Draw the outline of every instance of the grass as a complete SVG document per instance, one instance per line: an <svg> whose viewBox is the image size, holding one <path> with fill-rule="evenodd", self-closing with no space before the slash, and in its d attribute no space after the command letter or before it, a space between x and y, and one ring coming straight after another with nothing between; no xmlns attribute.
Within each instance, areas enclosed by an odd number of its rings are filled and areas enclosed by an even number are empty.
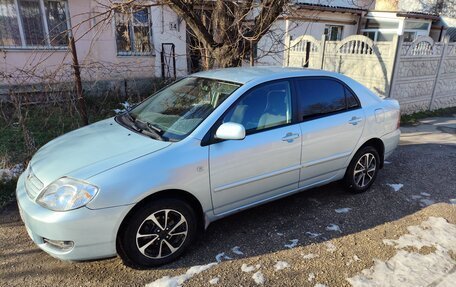
<svg viewBox="0 0 456 287"><path fill-rule="evenodd" d="M16 180L14 180L4 183L0 181L0 209L8 203L12 201L15 197Z"/></svg>
<svg viewBox="0 0 456 287"><path fill-rule="evenodd" d="M456 107L448 107L450 108L446 108L430 111L423 111L415 113L408 115L402 115L401 118L401 125L415 125L419 123L419 120L430 117L451 117L456 115Z"/></svg>
<svg viewBox="0 0 456 287"><path fill-rule="evenodd" d="M5 168L10 168L16 164L21 163L27 163L35 151L51 140L57 137L81 126L79 117L74 108L68 107L44 105L26 107L26 126L34 143L35 149L29 150L24 139L24 135L23 130L18 122L17 115L11 114L10 118L0 117L0 169ZM89 118L89 122L92 123L110 117L114 115L113 109L122 109L119 100L88 99L87 104ZM15 194L16 180L5 183L0 182L0 209L15 198ZM8 108L4 106L0 108Z"/></svg>
<svg viewBox="0 0 456 287"><path fill-rule="evenodd" d="M21 163L26 164L34 153L42 146L51 140L74 129L81 128L80 119L75 107L75 104L70 102L63 102L59 103L22 106L19 111L14 105L10 104L0 103L0 169L5 168L10 168L16 164ZM89 119L89 123L93 123L98 121L115 115L113 109L123 109L122 102L127 101L132 104L141 100L148 96L148 94L141 95L136 93L130 98L126 99L118 94L106 93L102 96L90 97L86 97L86 102ZM10 201L14 199L16 180L6 183L0 182L0 208ZM170 82L160 80L153 83L150 93L152 94ZM23 125L20 124L19 117L22 113ZM62 95L61 99L68 98L69 95ZM27 100L26 94L23 100ZM25 138L31 139L26 142ZM29 144L33 142L33 147Z"/></svg>

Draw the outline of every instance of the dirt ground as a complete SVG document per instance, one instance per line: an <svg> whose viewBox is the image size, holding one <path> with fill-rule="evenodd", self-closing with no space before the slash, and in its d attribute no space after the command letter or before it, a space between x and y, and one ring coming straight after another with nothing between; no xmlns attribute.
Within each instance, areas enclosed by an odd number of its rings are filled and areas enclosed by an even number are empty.
<svg viewBox="0 0 456 287"><path fill-rule="evenodd" d="M144 270L134 270L124 266L119 258L88 262L64 262L53 258L38 249L29 238L19 216L15 202L0 211L0 286L143 286L147 284L151 286L247 286L386 286L395 286L394 282L403 282L402 286L414 285L447 286L456 280L456 248L454 244L456 225L456 118L424 120L420 126L402 128L401 144L380 172L376 182L367 193L355 195L346 193L337 182L314 189L228 217L212 224L198 242L178 261L158 269ZM416 263L419 258L425 259L435 277L428 283L426 278L413 275L420 266L407 269L407 259ZM376 276L383 278L383 283L375 284ZM216 264L206 265L216 261L216 257L222 261ZM428 220L434 220L431 225L425 225ZM398 240L393 243L384 239Z"/></svg>

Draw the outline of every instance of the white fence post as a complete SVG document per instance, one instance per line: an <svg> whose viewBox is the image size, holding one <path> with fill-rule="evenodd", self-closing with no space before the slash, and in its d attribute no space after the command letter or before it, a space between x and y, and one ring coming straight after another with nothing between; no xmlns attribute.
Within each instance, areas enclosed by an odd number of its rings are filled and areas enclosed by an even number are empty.
<svg viewBox="0 0 456 287"><path fill-rule="evenodd" d="M285 44L284 57L284 61L283 65L285 66L289 66L289 56L290 48L291 36L287 35L285 35Z"/></svg>
<svg viewBox="0 0 456 287"><path fill-rule="evenodd" d="M436 77L436 79L435 79L432 91L431 98L429 106L429 110L432 110L434 102L434 100L436 92L436 88L438 84L438 82L442 72L442 62L444 61L446 53L445 55L445 53L449 43L449 38L447 37L445 37L443 43L443 45L440 59L439 60Z"/></svg>
<svg viewBox="0 0 456 287"><path fill-rule="evenodd" d="M394 62L393 61L394 66L392 72L388 97L392 98L394 87L395 81L397 80L399 68L401 63L401 55L403 43L404 43L402 34L397 36L398 40L396 48L395 56L393 60Z"/></svg>
<svg viewBox="0 0 456 287"><path fill-rule="evenodd" d="M321 36L320 49L320 66L319 68L323 70L324 68L324 59L325 53L326 41L326 37L324 34Z"/></svg>
<svg viewBox="0 0 456 287"><path fill-rule="evenodd" d="M396 66L399 62L400 52L403 38L399 35L395 35L391 44L392 45L390 49L390 60L391 62L389 66L390 68L388 72L390 79L389 77L388 89L385 94L386 96L390 98L391 96L393 85L396 68Z"/></svg>

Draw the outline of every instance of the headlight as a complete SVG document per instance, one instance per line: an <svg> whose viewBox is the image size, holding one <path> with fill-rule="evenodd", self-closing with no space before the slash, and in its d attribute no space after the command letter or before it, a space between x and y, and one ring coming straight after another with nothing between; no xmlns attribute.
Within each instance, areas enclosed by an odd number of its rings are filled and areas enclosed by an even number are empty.
<svg viewBox="0 0 456 287"><path fill-rule="evenodd" d="M46 187L37 198L37 203L46 208L56 211L66 211L78 208L87 205L97 193L99 189L98 187L82 181L66 177L62 177Z"/></svg>

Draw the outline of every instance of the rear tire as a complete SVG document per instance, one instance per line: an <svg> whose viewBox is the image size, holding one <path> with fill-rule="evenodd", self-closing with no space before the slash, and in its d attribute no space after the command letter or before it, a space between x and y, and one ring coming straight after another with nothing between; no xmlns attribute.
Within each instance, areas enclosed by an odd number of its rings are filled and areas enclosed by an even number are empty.
<svg viewBox="0 0 456 287"><path fill-rule="evenodd" d="M367 191L371 186L374 182L377 176L380 165L380 159L379 155L377 151L374 147L370 146L365 146L356 153L347 169L344 180L344 184L346 188L349 192L356 193L361 193Z"/></svg>
<svg viewBox="0 0 456 287"><path fill-rule="evenodd" d="M172 262L182 255L185 250L194 241L197 231L197 221L195 213L189 204L179 199L167 198L154 200L140 206L131 214L126 218L117 240L118 253L125 265L135 268L141 269L159 266Z"/></svg>

